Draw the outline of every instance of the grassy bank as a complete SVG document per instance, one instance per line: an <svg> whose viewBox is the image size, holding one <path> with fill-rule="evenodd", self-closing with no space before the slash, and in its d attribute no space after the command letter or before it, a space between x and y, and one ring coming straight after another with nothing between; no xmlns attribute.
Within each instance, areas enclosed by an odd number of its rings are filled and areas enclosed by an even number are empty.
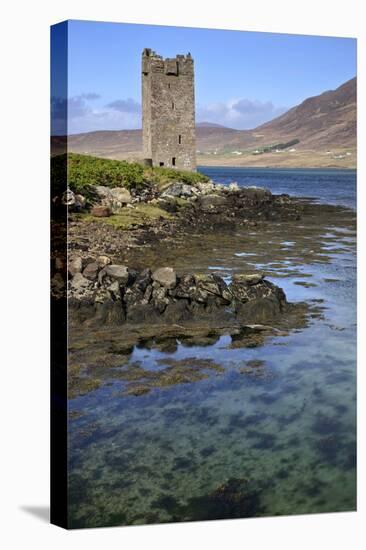
<svg viewBox="0 0 366 550"><path fill-rule="evenodd" d="M53 194L57 194L65 190L65 178L67 178L68 186L73 192L83 194L91 200L93 196L93 187L99 185L110 187L124 187L130 190L150 185L155 185L162 189L177 181L192 185L201 182L208 181L208 177L198 172L191 172L159 167L150 168L136 162L120 161L72 153L55 156L51 160L51 171Z"/></svg>

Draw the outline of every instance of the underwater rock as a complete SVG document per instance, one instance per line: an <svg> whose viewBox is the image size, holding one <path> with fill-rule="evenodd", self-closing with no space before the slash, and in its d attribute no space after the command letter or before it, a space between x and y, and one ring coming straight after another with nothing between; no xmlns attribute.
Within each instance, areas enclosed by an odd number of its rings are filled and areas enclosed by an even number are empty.
<svg viewBox="0 0 366 550"><path fill-rule="evenodd" d="M183 518L188 521L241 518L254 517L260 514L263 510L260 501L260 496L261 490L248 480L231 478L227 481L206 495L190 498L186 504L182 505L168 498L161 498L153 502L154 507L166 509L171 515L174 520L177 517Z"/></svg>

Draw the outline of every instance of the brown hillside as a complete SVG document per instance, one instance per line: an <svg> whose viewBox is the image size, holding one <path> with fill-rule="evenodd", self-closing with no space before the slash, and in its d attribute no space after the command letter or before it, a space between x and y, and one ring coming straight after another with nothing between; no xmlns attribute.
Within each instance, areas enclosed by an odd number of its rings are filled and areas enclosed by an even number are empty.
<svg viewBox="0 0 366 550"><path fill-rule="evenodd" d="M332 91L327 91L317 96L309 98L279 117L257 128L256 132L282 140L299 139L302 145L308 148L321 147L354 147L356 143L356 117L357 113L356 102L356 92L357 82L355 78Z"/></svg>
<svg viewBox="0 0 366 550"><path fill-rule="evenodd" d="M201 164L217 164L221 159L224 164L253 165L268 165L268 161L277 163L276 157L267 153L254 157L252 153L257 148L278 143L284 143L296 139L300 140L295 149L300 153L305 151L309 158L314 158L314 167L318 165L318 157L330 149L339 152L346 149L356 150L356 119L357 115L356 98L357 79L353 78L336 89L307 99L281 116L252 130L237 130L212 123L202 122L196 125L197 148ZM122 130L120 131L98 131L69 136L68 146L70 151L74 152L119 159L127 158L138 159L142 157L142 130ZM62 146L64 138L55 136L52 140L52 152L56 153ZM281 164L286 165L288 153L284 152L281 159L276 155ZM291 166L302 161L291 156ZM305 165L311 165L312 160L308 160ZM352 163L356 162L352 156Z"/></svg>

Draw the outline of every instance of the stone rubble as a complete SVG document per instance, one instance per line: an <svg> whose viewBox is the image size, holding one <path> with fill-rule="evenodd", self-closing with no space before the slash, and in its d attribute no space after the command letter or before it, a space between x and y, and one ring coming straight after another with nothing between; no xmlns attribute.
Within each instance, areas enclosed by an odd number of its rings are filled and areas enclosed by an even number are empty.
<svg viewBox="0 0 366 550"><path fill-rule="evenodd" d="M162 322L174 323L211 318L227 322L239 318L252 323L263 322L286 309L287 303L285 295L281 289L266 279L263 273L234 274L229 285L217 274L199 274L187 273L179 276L172 267L162 267L152 271L148 268L138 271L124 265L108 264L101 268L101 262L93 260L87 263L82 271L75 271L75 265L79 268L82 263L81 258L73 258L68 269L70 275L67 292L71 311L81 311L84 319L96 317L102 323L121 323L125 322L139 324L149 322ZM55 297L59 298L65 283L58 273L54 278ZM108 260L105 256L104 263Z"/></svg>

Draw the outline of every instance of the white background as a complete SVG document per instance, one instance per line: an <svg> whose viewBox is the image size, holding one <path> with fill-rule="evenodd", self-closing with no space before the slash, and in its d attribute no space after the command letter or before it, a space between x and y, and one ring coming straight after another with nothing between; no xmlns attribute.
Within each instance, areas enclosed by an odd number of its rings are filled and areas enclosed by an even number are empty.
<svg viewBox="0 0 366 550"><path fill-rule="evenodd" d="M49 262L48 198L49 180L49 25L70 18L278 32L358 37L359 135L359 258L364 259L365 223L365 100L366 34L361 1L307 0L302 2L279 0L242 1L226 0L215 5L212 0L179 1L139 0L135 2L86 0L40 1L31 0L22 2L14 0L2 6L1 29L1 116L0 120L1 162L0 220L1 224L0 310L1 332L0 400L2 425L0 435L1 484L0 537L2 548L72 549L121 548L197 549L234 548L328 549L361 548L361 533L365 534L365 422L364 325L359 314L359 497L358 512L354 513L139 527L99 529L68 532L48 524L47 509L49 498L49 320L48 316ZM365 311L365 268L359 263L359 312Z"/></svg>

